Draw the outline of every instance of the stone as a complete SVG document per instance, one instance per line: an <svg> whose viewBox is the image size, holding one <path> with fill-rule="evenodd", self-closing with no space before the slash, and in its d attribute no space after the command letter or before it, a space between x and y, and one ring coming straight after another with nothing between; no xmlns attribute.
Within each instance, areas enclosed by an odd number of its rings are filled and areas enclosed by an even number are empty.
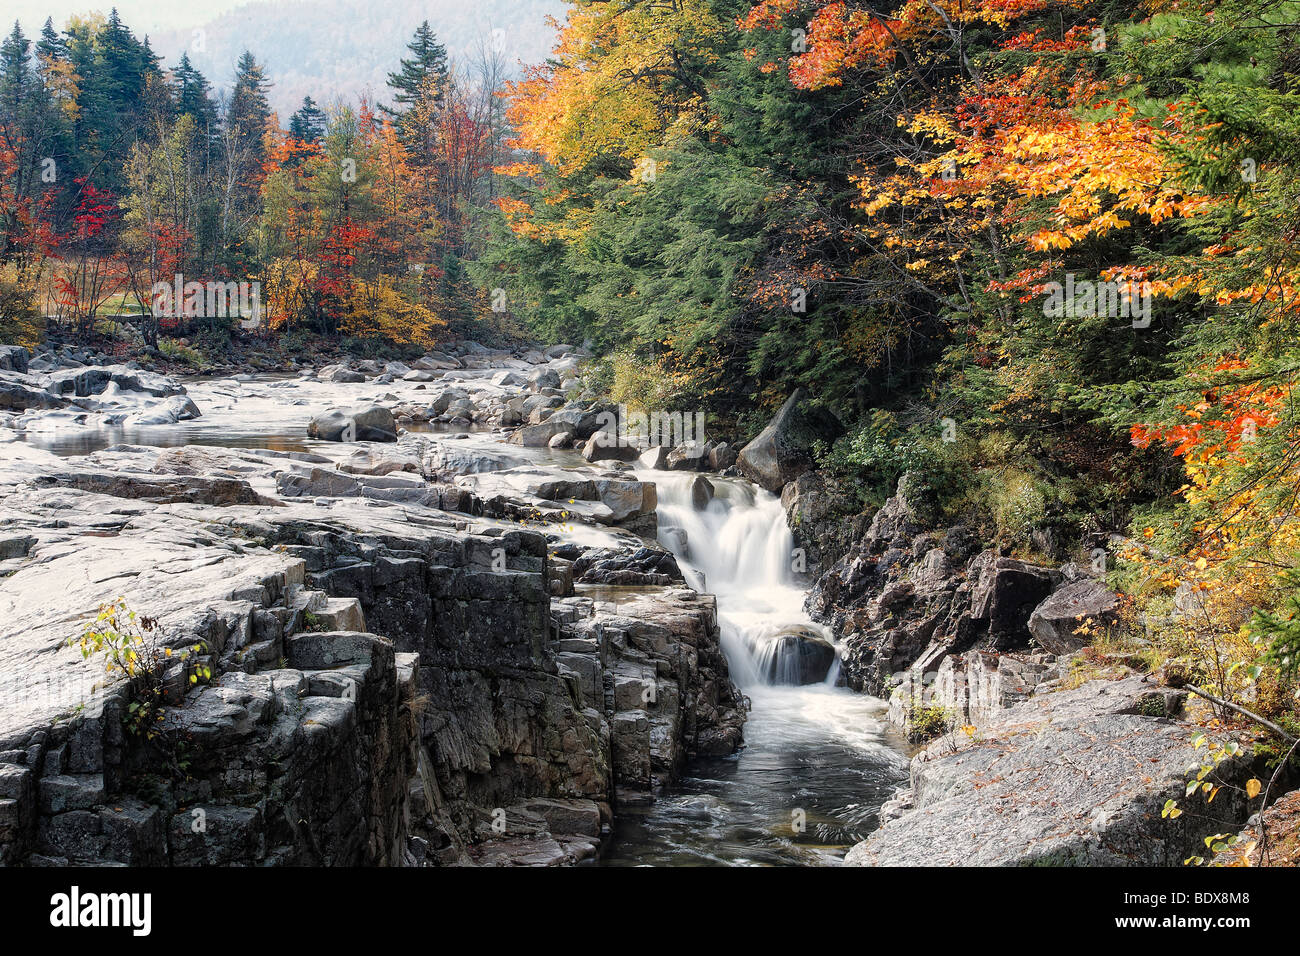
<svg viewBox="0 0 1300 956"><path fill-rule="evenodd" d="M738 451L726 442L720 442L709 447L708 456L709 469L716 472L722 472L735 465L738 459Z"/></svg>
<svg viewBox="0 0 1300 956"><path fill-rule="evenodd" d="M690 494L693 508L698 511L705 511L714 497L715 491L712 482L702 475L696 475L691 482Z"/></svg>
<svg viewBox="0 0 1300 956"><path fill-rule="evenodd" d="M306 474L289 471L281 472L276 478L277 491L284 497L353 497L361 494L361 486L357 479L341 472L319 468L312 468Z"/></svg>
<svg viewBox="0 0 1300 956"><path fill-rule="evenodd" d="M528 383L535 391L548 388L560 388L561 384L560 376L552 368L544 368L536 371L529 377Z"/></svg>
<svg viewBox="0 0 1300 956"><path fill-rule="evenodd" d="M545 447L554 436L563 432L571 432L575 440L586 441L599 430L616 432L617 416L612 412L605 410L562 408L550 415L542 422L521 427L510 438L510 442L528 447Z"/></svg>
<svg viewBox="0 0 1300 956"><path fill-rule="evenodd" d="M0 409L11 411L25 411L31 409L46 409L62 407L64 403L59 397L42 388L19 381L0 378Z"/></svg>
<svg viewBox="0 0 1300 956"><path fill-rule="evenodd" d="M188 421L201 417L201 412L190 397L182 395L169 398L162 403L141 413L129 416L123 424L137 427L173 424L182 421Z"/></svg>
<svg viewBox="0 0 1300 956"><path fill-rule="evenodd" d="M364 406L346 410L335 410L313 418L308 426L308 437L326 441L345 442L395 442L397 438L397 427L391 411L380 406Z"/></svg>
<svg viewBox="0 0 1300 956"><path fill-rule="evenodd" d="M739 452L736 465L747 478L769 491L779 493L785 484L812 468L811 448L816 441L832 442L842 431L842 426L830 413L811 404L805 391L801 387L793 393L762 432Z"/></svg>
<svg viewBox="0 0 1300 956"><path fill-rule="evenodd" d="M0 371L10 371L20 373L28 373L30 354L27 349L21 346L13 345L0 345Z"/></svg>
<svg viewBox="0 0 1300 956"><path fill-rule="evenodd" d="M1103 628L1117 621L1118 596L1101 582L1091 578L1081 578L1056 590L1034 609L1028 620L1028 627L1035 641L1046 651L1059 655L1073 653L1090 642L1089 636L1075 633L1085 621L1096 627Z"/></svg>
<svg viewBox="0 0 1300 956"><path fill-rule="evenodd" d="M643 452L639 457L638 461L641 467L653 470L667 470L667 460L671 449L664 446L654 446Z"/></svg>
<svg viewBox="0 0 1300 956"><path fill-rule="evenodd" d="M584 459L590 462L615 461L631 462L638 460L642 450L636 443L626 443L607 432L601 431L592 435L584 445L581 453Z"/></svg>
<svg viewBox="0 0 1300 956"><path fill-rule="evenodd" d="M1189 855L1205 855L1205 836L1236 831L1252 811L1240 788L1251 775L1250 760L1231 758L1220 764L1215 776L1224 786L1215 800L1173 820L1161 814L1166 800L1186 801L1186 767L1200 765L1200 756L1192 744L1195 726L1169 717L1169 706L1152 707L1149 702L1162 691L1137 676L1117 681L1093 681L1074 689L1036 695L1009 709L975 735L952 734L932 744L911 760L911 800L914 808L889 821L850 851L844 863L853 866L1062 866L1180 866Z"/></svg>
<svg viewBox="0 0 1300 956"><path fill-rule="evenodd" d="M366 376L360 372L349 369L345 367L336 367L331 370L328 375L327 380L336 383L361 383L366 380Z"/></svg>
<svg viewBox="0 0 1300 956"><path fill-rule="evenodd" d="M665 459L665 466L668 471L700 471L707 467L708 462L706 445L698 442L688 442L677 446L670 450Z"/></svg>
<svg viewBox="0 0 1300 956"><path fill-rule="evenodd" d="M1051 593L1058 572L1053 569L1034 566L1014 559L994 556L988 552L973 559L972 566L980 568L978 574L967 572L976 583L971 593L971 615L975 621L988 621L989 632L1000 649L1025 646L1030 636L1028 624L1031 613Z"/></svg>

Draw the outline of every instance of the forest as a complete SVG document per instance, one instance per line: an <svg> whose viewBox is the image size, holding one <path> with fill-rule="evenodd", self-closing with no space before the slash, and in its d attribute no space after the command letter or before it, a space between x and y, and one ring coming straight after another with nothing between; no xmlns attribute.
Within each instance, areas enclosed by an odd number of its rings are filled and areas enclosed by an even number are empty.
<svg viewBox="0 0 1300 956"><path fill-rule="evenodd" d="M415 28L381 102L304 102L286 119L268 106L269 68L245 54L226 98L184 58L167 65L116 14L52 23L30 38L16 25L0 47L0 342L95 341L203 364L253 341L292 351L338 346L361 356L410 357L452 339L586 344L611 399L644 411L704 410L715 432L743 445L799 387L844 426L842 437L817 446L818 466L850 492L854 512L881 506L905 476L930 528L964 524L1007 554L1040 561L1101 560L1134 626L1117 651L1300 733L1294 693L1300 628L1300 430L1296 404L1300 198L1300 2L1277 0L573 0L548 59L513 77L503 55L486 48L474 62L451 62L430 23ZM150 291L174 278L259 283L260 316L155 316ZM1195 608L1192 623L1160 624L1171 607Z"/></svg>

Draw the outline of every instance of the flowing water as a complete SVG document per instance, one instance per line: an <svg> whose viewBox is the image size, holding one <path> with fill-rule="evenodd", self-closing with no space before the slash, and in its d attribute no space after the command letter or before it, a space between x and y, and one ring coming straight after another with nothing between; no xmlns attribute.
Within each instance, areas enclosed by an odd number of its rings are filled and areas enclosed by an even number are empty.
<svg viewBox="0 0 1300 956"><path fill-rule="evenodd" d="M799 683L813 677L801 666L799 646L828 638L803 610L805 592L794 582L794 543L779 499L746 482L711 478L716 496L701 509L692 498L693 475L657 472L639 476L658 483L661 543L675 553L691 585L717 595L722 645L735 683L751 700L751 714L745 728L745 748L735 757L692 760L680 782L651 806L623 808L601 861L605 865L812 865L838 862L849 847L876 828L879 808L906 776L905 743L887 722L884 702L837 687L838 655L820 681Z"/></svg>
<svg viewBox="0 0 1300 956"><path fill-rule="evenodd" d="M715 493L708 503L693 501L694 475L655 471L639 475L658 484L660 542L674 552L691 586L717 595L722 646L734 681L752 701L743 750L736 756L691 761L679 783L649 807L623 807L600 861L603 865L812 865L838 862L846 850L876 827L879 808L906 776L905 741L886 723L884 702L834 686L839 662L824 633L802 610L805 593L793 579L793 542L779 499L743 481L709 478ZM305 439L306 423L315 411L372 397L375 388L290 382L281 377L260 376L254 381L195 382L189 390L205 413L199 420L169 426L113 428L79 427L74 415L23 436L28 443L59 455L83 455L121 442L160 447L191 444L322 452L336 457L348 447ZM586 465L573 452L527 449L538 462L572 468ZM469 441L496 442L496 436L483 433L466 436ZM605 544L604 531L592 528L593 544ZM445 431L438 425L409 430Z"/></svg>

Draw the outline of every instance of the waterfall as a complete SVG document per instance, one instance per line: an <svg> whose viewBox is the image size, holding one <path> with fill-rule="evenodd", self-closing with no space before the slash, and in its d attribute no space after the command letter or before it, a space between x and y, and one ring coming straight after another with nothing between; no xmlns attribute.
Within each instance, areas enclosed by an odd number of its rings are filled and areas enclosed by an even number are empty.
<svg viewBox="0 0 1300 956"><path fill-rule="evenodd" d="M812 621L802 608L806 593L796 584L793 573L794 540L778 497L744 481L671 472L652 472L639 477L656 483L658 492L659 542L675 554L690 586L717 596L722 645L734 680L740 687L834 683L839 671L839 659L826 631Z"/></svg>

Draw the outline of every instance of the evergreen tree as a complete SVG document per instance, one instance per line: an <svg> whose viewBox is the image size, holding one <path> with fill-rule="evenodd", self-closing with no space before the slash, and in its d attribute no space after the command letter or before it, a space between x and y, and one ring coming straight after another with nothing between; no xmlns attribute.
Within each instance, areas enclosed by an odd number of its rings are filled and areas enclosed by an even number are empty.
<svg viewBox="0 0 1300 956"><path fill-rule="evenodd" d="M195 154L205 170L212 164L219 141L218 134L219 119L216 104L212 98L210 85L200 71L193 67L187 53L183 53L178 65L171 73L171 93L175 106L177 118L188 116L194 120L194 143Z"/></svg>
<svg viewBox="0 0 1300 956"><path fill-rule="evenodd" d="M301 106L292 116L288 128L289 135L293 138L303 142L319 143L326 132L326 121L325 116L310 96L305 96Z"/></svg>
<svg viewBox="0 0 1300 956"><path fill-rule="evenodd" d="M55 64L64 63L68 60L69 54L67 43L59 34L54 27L52 18L47 17L41 31L41 38L35 46L35 54L44 71L50 68L45 64Z"/></svg>
<svg viewBox="0 0 1300 956"><path fill-rule="evenodd" d="M233 141L232 145L248 171L258 169L265 158L263 140L271 115L268 99L270 82L266 79L263 66L257 63L252 53L246 50L237 64L236 79L226 120Z"/></svg>
<svg viewBox="0 0 1300 956"><path fill-rule="evenodd" d="M413 39L406 48L415 55L412 59L402 59L400 72L389 74L388 84L394 91L394 102L407 109L421 102L431 93L440 103L448 69L445 45L438 42L427 20L417 29ZM400 115L404 111L385 109L392 115Z"/></svg>
<svg viewBox="0 0 1300 956"><path fill-rule="evenodd" d="M415 163L426 166L432 162L433 122L443 103L448 76L446 48L438 42L428 22L424 20L407 48L414 56L410 59L402 58L399 72L389 75L388 85L394 92L395 108L381 106L382 110L396 120L402 140L412 152Z"/></svg>

